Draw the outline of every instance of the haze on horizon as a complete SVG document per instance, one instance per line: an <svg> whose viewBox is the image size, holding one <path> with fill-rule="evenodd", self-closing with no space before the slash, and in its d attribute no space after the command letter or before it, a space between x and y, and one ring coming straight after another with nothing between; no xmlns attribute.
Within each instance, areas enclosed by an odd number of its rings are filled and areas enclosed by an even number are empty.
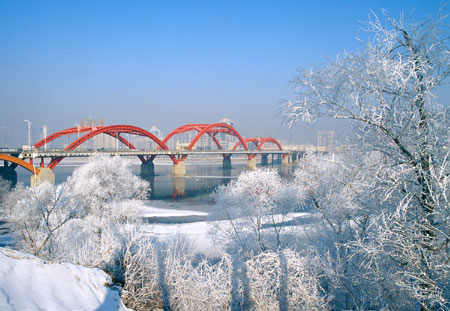
<svg viewBox="0 0 450 311"><path fill-rule="evenodd" d="M11 146L20 146L27 143L27 119L33 123L32 142L40 139L42 125L46 125L49 133L74 126L89 117L96 120L103 119L106 124L132 124L149 130L155 124L165 135L178 126L189 123L214 123L225 117L234 120L237 130L246 137L270 136L292 143L316 143L316 130L335 130L338 136L346 127L335 121L322 121L315 124L299 124L291 129L283 125L278 113L282 100L293 97L289 83L298 68L310 67L322 63L325 58L334 58L345 50L354 50L360 45L354 37L365 34L359 31L371 10L378 14L383 7L391 16L399 17L401 13L419 20L436 13L442 4L440 0L364 1L190 1L14 1L0 0L0 127L11 128ZM441 97L449 97L450 91L446 90Z"/></svg>

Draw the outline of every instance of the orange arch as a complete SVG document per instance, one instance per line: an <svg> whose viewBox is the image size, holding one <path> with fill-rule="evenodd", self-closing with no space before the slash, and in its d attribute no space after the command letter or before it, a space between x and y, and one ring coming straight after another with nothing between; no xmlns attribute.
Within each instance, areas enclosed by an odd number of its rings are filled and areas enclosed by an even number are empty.
<svg viewBox="0 0 450 311"><path fill-rule="evenodd" d="M0 160L2 160L17 164L17 165L21 166L31 172L35 174L39 174L40 171L39 168L34 167L33 165L20 159L16 157L5 154L0 154Z"/></svg>

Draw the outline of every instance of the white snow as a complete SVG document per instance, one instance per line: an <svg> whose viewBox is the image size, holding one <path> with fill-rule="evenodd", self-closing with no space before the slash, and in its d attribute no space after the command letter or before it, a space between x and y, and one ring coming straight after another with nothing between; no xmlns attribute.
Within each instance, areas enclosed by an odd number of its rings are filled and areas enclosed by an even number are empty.
<svg viewBox="0 0 450 311"><path fill-rule="evenodd" d="M163 240L167 240L177 236L183 236L189 239L192 244L194 252L213 257L221 255L225 249L226 245L217 245L209 233L211 224L216 223L220 223L224 226L230 225L228 220L214 221L210 221L204 220L204 221L168 224L164 223L159 223L144 225L144 231L153 236ZM195 215L208 215L208 213L189 210L170 209L146 206L141 209L143 217L175 217ZM278 215L275 216L276 221L283 221L288 222L296 219L301 222L301 219L306 219L313 216L308 212L295 212L284 216ZM307 230L308 226L300 223L298 225ZM304 230L299 230L298 235L304 234Z"/></svg>
<svg viewBox="0 0 450 311"><path fill-rule="evenodd" d="M0 248L0 310L4 311L23 310L113 310L123 311L128 310L123 304L120 298L118 288L110 287L111 279L106 273L99 269L94 269L66 263L55 264L46 262L36 257L6 248Z"/></svg>
<svg viewBox="0 0 450 311"><path fill-rule="evenodd" d="M207 221L198 222L179 224L155 224L151 225L151 234L163 240L172 238L178 236L183 236L189 239L193 245L193 251L196 253L200 253L212 257L220 255L224 249L224 245L216 245L210 235L208 234L209 226Z"/></svg>
<svg viewBox="0 0 450 311"><path fill-rule="evenodd" d="M123 311L128 310L123 304L120 298L118 288L110 287L111 279L106 273L99 269L94 269L66 263L55 264L46 262L36 257L6 248L0 248L0 311L19 310L111 310ZM168 240L179 235L184 236L192 242L194 252L210 256L218 256L222 253L225 246L216 244L208 233L211 221L204 221L169 224L165 223L149 224L144 224L143 231L162 240ZM189 210L189 206L176 204L159 204L155 202L157 206L150 206L145 204L141 205L141 216L146 217L181 218L187 216L202 216L207 217L207 212ZM311 213L292 213L283 217L285 221L310 217ZM227 226L228 221L218 221Z"/></svg>
<svg viewBox="0 0 450 311"><path fill-rule="evenodd" d="M155 207L153 206L143 205L141 208L141 215L144 217L172 217L193 216L207 216L208 214L209 213L189 210L170 209L164 208Z"/></svg>

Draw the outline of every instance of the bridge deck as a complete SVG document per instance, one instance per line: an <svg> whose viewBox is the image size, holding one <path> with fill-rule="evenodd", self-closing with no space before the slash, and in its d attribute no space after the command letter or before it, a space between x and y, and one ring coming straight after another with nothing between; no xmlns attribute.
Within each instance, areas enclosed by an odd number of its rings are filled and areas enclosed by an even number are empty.
<svg viewBox="0 0 450 311"><path fill-rule="evenodd" d="M252 154L250 155L269 154L289 154L289 151L275 150L213 150L133 150L79 150L65 151L60 149L44 150L34 150L12 149L0 149L0 153L7 154L21 154L18 156L22 158L59 157L61 156L66 157L89 157L96 153L114 156L116 155L123 156L144 156L165 155L169 156L198 155L219 155L226 154L245 155Z"/></svg>

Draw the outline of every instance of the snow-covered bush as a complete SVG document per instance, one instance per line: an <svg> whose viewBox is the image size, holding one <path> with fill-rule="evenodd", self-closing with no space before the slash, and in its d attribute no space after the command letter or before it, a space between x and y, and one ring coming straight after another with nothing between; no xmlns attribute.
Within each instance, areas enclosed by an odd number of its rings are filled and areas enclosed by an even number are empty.
<svg viewBox="0 0 450 311"><path fill-rule="evenodd" d="M125 283L122 296L126 305L136 310L165 309L185 311L206 310L279 310L327 310L328 306L320 284L320 269L316 269L316 256L313 252L309 253L305 252L300 253L287 249L276 252L268 251L255 255L247 254L249 257L233 256L225 254L220 258L212 260L204 258L197 260L191 255L183 251L185 241L179 240L163 244L147 237L135 238L129 243L124 257Z"/></svg>
<svg viewBox="0 0 450 311"><path fill-rule="evenodd" d="M163 305L162 293L160 283L161 267L158 263L157 251L151 238L147 237L134 237L127 245L123 258L124 276L124 285L122 295L122 299L127 306L137 311L146 310L162 309Z"/></svg>
<svg viewBox="0 0 450 311"><path fill-rule="evenodd" d="M18 185L10 192L4 196L2 203L2 215L11 226L13 232L20 237L16 242L16 247L23 251L31 253L38 256L51 257L55 250L60 229L79 214L79 209L70 205L65 190L65 185L55 186L48 183L44 183L38 187L28 188Z"/></svg>
<svg viewBox="0 0 450 311"><path fill-rule="evenodd" d="M127 245L125 253L123 257L124 277L123 299L128 306L136 310L163 309L169 308L173 310L186 310L186 306L193 307L190 310L204 309L200 307L194 309L192 302L188 303L193 295L199 295L196 292L200 286L211 286L211 283L205 284L198 283L197 279L189 281L193 276L193 272L191 263L192 257L191 241L182 236L178 236L165 242L158 241L149 237L147 233L143 234L136 234ZM222 281L217 279L218 283L214 285L220 287ZM205 277L213 277L213 273ZM201 303L201 300L194 303ZM188 293L185 291L193 291Z"/></svg>
<svg viewBox="0 0 450 311"><path fill-rule="evenodd" d="M261 251L280 248L283 243L282 239L283 221L287 213L297 208L302 196L298 188L284 182L276 171L271 169L258 169L258 170L246 172L240 175L237 180L231 182L226 186L219 186L214 195L215 205L210 217L214 220L227 220L212 222L211 232L213 237L226 243L231 241L249 250L256 247Z"/></svg>
<svg viewBox="0 0 450 311"><path fill-rule="evenodd" d="M229 310L230 306L232 290L232 281L231 277L232 265L231 259L229 255L224 255L221 259L214 263L204 258L194 266L192 262L189 258L172 256L166 259L166 280L170 298L170 306L172 310L188 311L199 310L211 311L216 310Z"/></svg>
<svg viewBox="0 0 450 311"><path fill-rule="evenodd" d="M315 265L310 262L314 257L305 256L289 249L285 249L277 252L268 251L252 257L246 261L247 271L250 288L250 295L255 310L327 310L328 306L320 286L318 271L314 269Z"/></svg>

